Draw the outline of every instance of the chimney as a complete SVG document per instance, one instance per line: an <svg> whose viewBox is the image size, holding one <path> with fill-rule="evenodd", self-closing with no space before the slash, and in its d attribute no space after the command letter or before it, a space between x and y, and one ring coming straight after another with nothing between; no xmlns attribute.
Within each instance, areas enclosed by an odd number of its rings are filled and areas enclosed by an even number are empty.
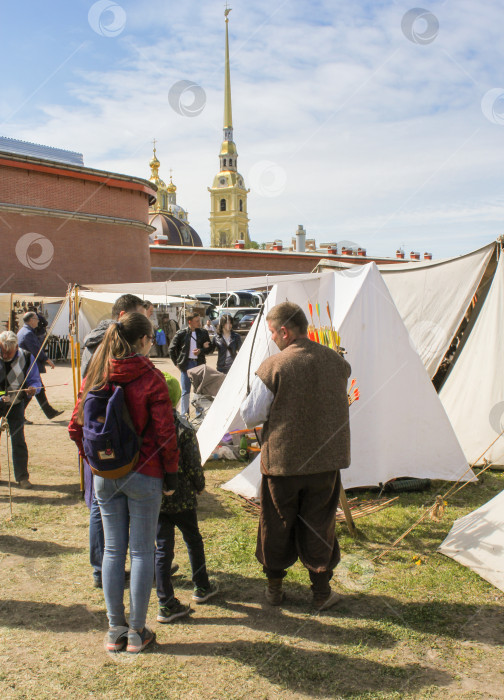
<svg viewBox="0 0 504 700"><path fill-rule="evenodd" d="M366 249L360 248L358 248L357 255L362 257L366 257Z"/></svg>
<svg viewBox="0 0 504 700"><path fill-rule="evenodd" d="M418 252L411 251L410 254L410 259L412 260L419 261L420 259L420 253Z"/></svg>
<svg viewBox="0 0 504 700"><path fill-rule="evenodd" d="M237 249L243 250L245 247L245 241L243 240L235 240L235 243L234 248Z"/></svg>
<svg viewBox="0 0 504 700"><path fill-rule="evenodd" d="M273 243L273 250L279 252L283 250L283 245L282 241L278 240Z"/></svg>
<svg viewBox="0 0 504 700"><path fill-rule="evenodd" d="M330 244L327 246L327 250L328 254L333 255L337 255L338 253L338 249L337 244L333 243L335 244Z"/></svg>
<svg viewBox="0 0 504 700"><path fill-rule="evenodd" d="M402 249L398 249L397 251L396 249L396 258L401 259L405 259L405 253Z"/></svg>
<svg viewBox="0 0 504 700"><path fill-rule="evenodd" d="M298 228L296 232L296 252L305 252L306 248L306 232L302 225L298 225Z"/></svg>
<svg viewBox="0 0 504 700"><path fill-rule="evenodd" d="M424 255L424 260L429 261L431 261L433 256L432 257L432 253L425 252Z"/></svg>
<svg viewBox="0 0 504 700"><path fill-rule="evenodd" d="M352 248L342 247L342 252L341 250L342 255L350 255L350 257L353 253Z"/></svg>

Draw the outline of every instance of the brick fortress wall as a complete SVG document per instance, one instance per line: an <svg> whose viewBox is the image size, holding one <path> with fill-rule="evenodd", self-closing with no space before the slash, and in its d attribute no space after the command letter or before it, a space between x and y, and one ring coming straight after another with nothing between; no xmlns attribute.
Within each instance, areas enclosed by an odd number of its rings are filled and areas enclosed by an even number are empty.
<svg viewBox="0 0 504 700"><path fill-rule="evenodd" d="M47 295L64 295L69 283L98 283L150 281L150 269L148 211L149 197L154 194L148 182L139 179L34 159L0 154L0 292L31 292Z"/></svg>
<svg viewBox="0 0 504 700"><path fill-rule="evenodd" d="M312 272L322 259L328 258L348 264L364 264L374 261L380 264L388 263L395 264L395 260L366 257L329 255L328 253L298 253L249 250L198 248L150 245L151 268L152 281L206 279L232 277L272 275L287 273L303 273Z"/></svg>

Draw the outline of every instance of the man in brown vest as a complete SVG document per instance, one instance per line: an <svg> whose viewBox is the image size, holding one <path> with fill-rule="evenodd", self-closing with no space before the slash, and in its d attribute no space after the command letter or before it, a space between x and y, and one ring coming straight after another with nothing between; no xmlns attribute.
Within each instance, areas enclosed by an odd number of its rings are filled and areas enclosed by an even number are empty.
<svg viewBox="0 0 504 700"><path fill-rule="evenodd" d="M299 558L309 572L314 605L319 610L328 608L338 602L339 596L331 590L330 583L334 568L340 560L339 546L335 534L335 518L340 489L340 470L350 465L350 439L347 382L351 370L349 365L338 353L307 338L307 320L300 306L286 301L272 308L266 318L272 338L281 352L267 358L258 369L249 394L241 406L241 413L247 427L254 427L264 422L261 456L261 509L256 555L268 579L266 598L271 605L280 605L283 599L282 582L288 568Z"/></svg>

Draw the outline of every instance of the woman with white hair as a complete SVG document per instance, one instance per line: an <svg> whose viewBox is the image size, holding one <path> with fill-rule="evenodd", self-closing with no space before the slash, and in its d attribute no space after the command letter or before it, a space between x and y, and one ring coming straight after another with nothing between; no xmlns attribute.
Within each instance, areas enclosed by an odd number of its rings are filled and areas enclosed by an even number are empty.
<svg viewBox="0 0 504 700"><path fill-rule="evenodd" d="M16 334L11 331L5 331L0 334L0 417L6 417L8 423L12 448L13 467L15 479L20 488L27 489L33 487L29 480L28 463L28 451L24 435L24 410L25 406L24 395L32 396L38 393L41 387L41 381L39 372L33 356L28 352L18 347L18 340Z"/></svg>

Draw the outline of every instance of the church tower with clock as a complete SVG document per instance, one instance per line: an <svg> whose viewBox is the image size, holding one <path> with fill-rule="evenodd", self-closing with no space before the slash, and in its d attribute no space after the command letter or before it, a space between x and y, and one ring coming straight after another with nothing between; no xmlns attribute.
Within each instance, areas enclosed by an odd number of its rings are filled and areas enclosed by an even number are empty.
<svg viewBox="0 0 504 700"><path fill-rule="evenodd" d="M212 187L208 188L211 199L210 227L211 235L211 246L219 248L233 247L236 240L243 240L246 244L250 242L248 230L247 195L250 190L246 189L243 177L237 170L237 150L233 138L230 74L228 28L228 15L232 9L226 7L225 14L226 33L225 54L225 82L223 140L219 156L220 162L220 172L215 176Z"/></svg>

